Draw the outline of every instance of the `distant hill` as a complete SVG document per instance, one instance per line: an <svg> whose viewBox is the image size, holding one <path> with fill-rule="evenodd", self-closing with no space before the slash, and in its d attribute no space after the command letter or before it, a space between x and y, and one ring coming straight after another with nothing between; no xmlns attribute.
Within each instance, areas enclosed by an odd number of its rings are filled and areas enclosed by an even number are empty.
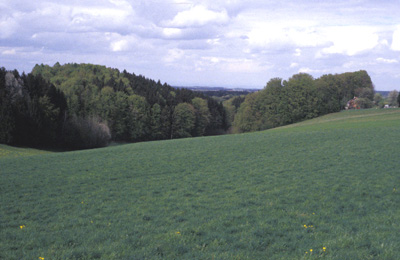
<svg viewBox="0 0 400 260"><path fill-rule="evenodd" d="M382 97L387 98L390 92L391 91L380 91L376 90L375 93L378 93L382 95Z"/></svg>
<svg viewBox="0 0 400 260"><path fill-rule="evenodd" d="M255 92L261 90L261 89L242 88L234 88L216 87L198 86L186 87L188 86L174 86L174 88L182 88L189 89L194 91L207 92L239 92L250 93Z"/></svg>
<svg viewBox="0 0 400 260"><path fill-rule="evenodd" d="M259 91L261 90L259 89L255 89L237 88L233 88L213 87L174 87L180 89L182 88L187 89L198 92L200 92L205 95L213 98L219 102L227 101L228 100L234 97L241 96L245 96L252 93Z"/></svg>

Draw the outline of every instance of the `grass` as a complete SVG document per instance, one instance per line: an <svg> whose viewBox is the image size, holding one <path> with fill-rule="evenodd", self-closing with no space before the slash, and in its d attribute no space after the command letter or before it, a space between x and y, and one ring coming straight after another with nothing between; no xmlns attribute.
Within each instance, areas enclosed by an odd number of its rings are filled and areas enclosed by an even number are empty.
<svg viewBox="0 0 400 260"><path fill-rule="evenodd" d="M400 110L380 110L347 111L288 126L257 133L130 144L77 152L36 154L32 156L0 156L0 162L0 259L134 259L397 259L400 240L398 233L400 226L400 180L398 154L400 139ZM1 150L15 149L0 145Z"/></svg>
<svg viewBox="0 0 400 260"><path fill-rule="evenodd" d="M29 156L41 154L49 153L49 151L41 150L30 148L26 148L14 147L1 144L0 145L0 159L3 158L12 158L24 156Z"/></svg>

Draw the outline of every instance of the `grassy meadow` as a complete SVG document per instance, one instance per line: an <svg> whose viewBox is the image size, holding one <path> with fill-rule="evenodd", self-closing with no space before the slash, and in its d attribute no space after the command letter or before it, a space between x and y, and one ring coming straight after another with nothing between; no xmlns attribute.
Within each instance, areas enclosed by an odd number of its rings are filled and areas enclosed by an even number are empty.
<svg viewBox="0 0 400 260"><path fill-rule="evenodd" d="M115 146L106 148L74 152L55 153L0 146L0 259L190 259L398 259L400 244L400 165L399 158L400 136L400 109L348 111L325 116L293 125L255 133L140 143Z"/></svg>
<svg viewBox="0 0 400 260"><path fill-rule="evenodd" d="M0 159L12 157L17 157L35 155L48 153L48 151L35 149L31 148L23 148L13 147L1 144L0 145Z"/></svg>

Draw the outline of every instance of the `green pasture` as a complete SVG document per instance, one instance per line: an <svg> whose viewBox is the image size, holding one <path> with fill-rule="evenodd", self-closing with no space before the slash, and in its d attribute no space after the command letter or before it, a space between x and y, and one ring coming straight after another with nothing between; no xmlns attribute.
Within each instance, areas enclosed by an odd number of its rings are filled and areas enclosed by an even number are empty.
<svg viewBox="0 0 400 260"><path fill-rule="evenodd" d="M5 158L27 156L42 154L48 153L48 151L35 149L31 148L25 148L13 147L1 144L0 145L0 159Z"/></svg>
<svg viewBox="0 0 400 260"><path fill-rule="evenodd" d="M18 152L17 148L0 145L0 259L155 259L399 259L400 237L400 165L399 158L400 136L400 109L380 110L372 109L337 113L293 125L255 133L129 144L99 149L65 153Z"/></svg>

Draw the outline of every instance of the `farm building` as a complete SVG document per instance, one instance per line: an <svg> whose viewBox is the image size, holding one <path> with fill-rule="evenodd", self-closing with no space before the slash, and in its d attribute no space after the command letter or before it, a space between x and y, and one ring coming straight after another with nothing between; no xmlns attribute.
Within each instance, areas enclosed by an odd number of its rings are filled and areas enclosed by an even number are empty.
<svg viewBox="0 0 400 260"><path fill-rule="evenodd" d="M354 98L348 101L345 107L346 110L351 109L360 109L360 107L357 103L358 98L356 97L354 97Z"/></svg>

